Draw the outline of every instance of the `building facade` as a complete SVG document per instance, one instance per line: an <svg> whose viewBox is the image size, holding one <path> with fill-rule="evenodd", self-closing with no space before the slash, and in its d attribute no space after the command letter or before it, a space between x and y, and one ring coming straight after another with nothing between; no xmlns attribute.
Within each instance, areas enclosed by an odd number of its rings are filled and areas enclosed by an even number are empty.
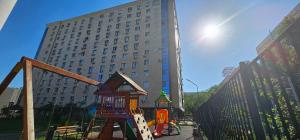
<svg viewBox="0 0 300 140"><path fill-rule="evenodd" d="M35 57L36 59L88 77L103 82L107 79L116 71L120 71L129 76L145 89L149 94L141 99L141 103L143 107L148 108L154 107L154 101L159 95L161 90L166 91L173 101L176 108L183 110L183 99L180 52L180 39L175 4L175 0L139 0L133 2L92 13L69 19L48 24L39 48ZM64 105L70 103L79 103L85 107L96 102L98 98L93 93L97 88L86 84L48 72L38 70L34 70L33 77L34 103L36 107L43 106L50 102L59 105Z"/></svg>
<svg viewBox="0 0 300 140"><path fill-rule="evenodd" d="M8 88L6 89L5 89L3 93L0 96L0 112L1 114L1 109L7 107L9 107L15 105L19 102L20 95L22 90L20 89L22 88Z"/></svg>

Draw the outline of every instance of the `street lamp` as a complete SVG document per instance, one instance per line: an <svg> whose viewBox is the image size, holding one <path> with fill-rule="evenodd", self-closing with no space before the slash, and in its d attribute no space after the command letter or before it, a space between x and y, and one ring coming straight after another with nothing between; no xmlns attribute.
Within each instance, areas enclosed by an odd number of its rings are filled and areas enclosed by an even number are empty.
<svg viewBox="0 0 300 140"><path fill-rule="evenodd" d="M197 84L191 80L190 79L186 79L186 80L196 86L197 90L197 95L198 93L198 88L199 88Z"/></svg>

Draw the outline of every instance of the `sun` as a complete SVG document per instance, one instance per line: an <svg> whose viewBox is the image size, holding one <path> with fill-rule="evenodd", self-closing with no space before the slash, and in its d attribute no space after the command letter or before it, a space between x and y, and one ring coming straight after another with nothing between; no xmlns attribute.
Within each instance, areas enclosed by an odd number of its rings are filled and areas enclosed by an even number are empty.
<svg viewBox="0 0 300 140"><path fill-rule="evenodd" d="M216 39L220 34L220 29L218 25L212 24L208 24L210 25L206 25L203 30L203 34L202 32L204 38L211 39Z"/></svg>

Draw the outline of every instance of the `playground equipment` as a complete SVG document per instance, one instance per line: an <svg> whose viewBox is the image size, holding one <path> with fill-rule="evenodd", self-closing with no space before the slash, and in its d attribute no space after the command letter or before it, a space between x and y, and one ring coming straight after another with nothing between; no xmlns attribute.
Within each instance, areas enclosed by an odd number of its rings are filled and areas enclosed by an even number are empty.
<svg viewBox="0 0 300 140"><path fill-rule="evenodd" d="M147 123L148 126L150 127L154 125L155 125L155 129L153 133L154 138L155 137L159 137L162 136L164 130L166 129L168 131L168 135L170 135L174 128L177 130L178 134L180 134L180 127L177 125L175 120L172 120L172 108L171 104L172 102L163 90L161 93L157 100L155 100L155 108L156 106L155 113L155 119L148 122Z"/></svg>
<svg viewBox="0 0 300 140"><path fill-rule="evenodd" d="M118 123L120 125L123 135L121 139L126 139L150 140L154 139L149 128L148 127L147 123L144 118L142 110L139 107L139 96L143 95L147 95L147 92L143 89L127 76L119 72L115 72L104 84L100 85L98 89L95 93L101 97L95 116L91 121L86 131L83 136L83 139L99 139L103 140L118 139L113 136L113 128L115 123ZM105 118L106 122L104 126L101 131L96 138L89 137L89 134L93 128L94 122L96 118ZM133 128L134 126L136 129L136 134Z"/></svg>
<svg viewBox="0 0 300 140"><path fill-rule="evenodd" d="M0 86L0 95L1 95L3 91L7 88L10 83L22 68L23 70L23 81L24 79L22 93L24 94L23 97L24 101L23 128L23 140L31 140L35 139L34 122L33 97L32 92L33 94L32 85L32 68L36 68L55 73L65 77L67 77L78 80L91 85L95 85L95 86L99 84L99 82L71 72L65 70L36 60L25 57L22 57L20 61L16 64L10 72L5 78L2 82Z"/></svg>

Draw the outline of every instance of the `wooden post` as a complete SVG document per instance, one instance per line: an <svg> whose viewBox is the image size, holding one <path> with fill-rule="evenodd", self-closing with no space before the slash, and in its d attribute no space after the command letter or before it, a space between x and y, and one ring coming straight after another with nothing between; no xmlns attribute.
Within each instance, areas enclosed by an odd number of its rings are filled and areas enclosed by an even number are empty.
<svg viewBox="0 0 300 140"><path fill-rule="evenodd" d="M23 69L24 73L23 76L24 76L23 80L24 104L23 123L23 140L33 140L35 139L34 124L34 117L33 104L33 100L32 77L32 63L29 61L25 60L24 62L23 60Z"/></svg>

